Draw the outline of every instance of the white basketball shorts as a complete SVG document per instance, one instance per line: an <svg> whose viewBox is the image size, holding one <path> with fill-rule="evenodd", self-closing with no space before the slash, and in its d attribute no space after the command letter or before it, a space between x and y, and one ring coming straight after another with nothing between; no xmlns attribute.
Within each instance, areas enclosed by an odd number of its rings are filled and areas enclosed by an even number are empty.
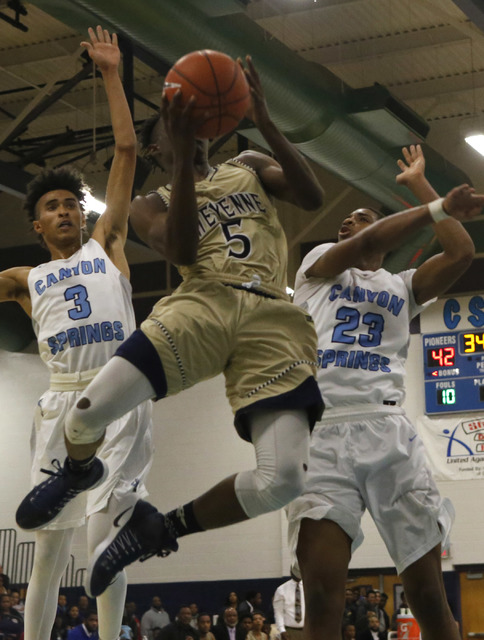
<svg viewBox="0 0 484 640"><path fill-rule="evenodd" d="M327 410L321 422L317 423L312 436L308 474L305 492L287 507L289 523L289 548L295 558L300 522L304 518L319 520L325 518L336 522L352 540L352 553L364 541L360 522L364 511L368 509L395 564L399 574L437 545L445 542L454 519L454 510L450 500L441 498L429 469L424 447L414 428L400 407L377 405L356 405Z"/></svg>

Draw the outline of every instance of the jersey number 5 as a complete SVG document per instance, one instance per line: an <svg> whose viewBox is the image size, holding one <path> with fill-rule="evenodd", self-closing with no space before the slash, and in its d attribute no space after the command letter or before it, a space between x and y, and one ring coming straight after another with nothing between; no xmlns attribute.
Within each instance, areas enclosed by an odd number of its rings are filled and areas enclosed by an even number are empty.
<svg viewBox="0 0 484 640"><path fill-rule="evenodd" d="M74 300L75 307L68 311L68 315L72 320L76 320L88 317L91 313L91 306L88 300L88 296L87 289L83 285L79 285L68 288L64 293L65 301Z"/></svg>
<svg viewBox="0 0 484 640"><path fill-rule="evenodd" d="M232 233L232 227L236 227L237 231L241 229L241 221L231 221L220 224L224 235L229 246L229 250L228 255L237 259L245 259L251 254L251 245L249 237L241 233ZM231 245L236 242L242 244L240 250L234 250Z"/></svg>
<svg viewBox="0 0 484 640"><path fill-rule="evenodd" d="M357 309L343 306L339 308L336 314L336 320L343 320L335 326L332 336L332 341L347 344L354 344L356 340L356 336L347 334L358 329L360 324L360 314ZM368 333L359 333L358 342L362 347L375 347L381 344L382 334L384 327L384 319L382 315L368 312L361 317L361 324L368 326Z"/></svg>

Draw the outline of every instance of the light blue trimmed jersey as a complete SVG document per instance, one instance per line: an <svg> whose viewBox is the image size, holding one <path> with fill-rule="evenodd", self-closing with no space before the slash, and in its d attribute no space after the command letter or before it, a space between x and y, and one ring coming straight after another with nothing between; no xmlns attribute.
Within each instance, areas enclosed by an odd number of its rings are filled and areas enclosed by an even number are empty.
<svg viewBox="0 0 484 640"><path fill-rule="evenodd" d="M353 404L368 403L381 404L385 401L393 401L400 405L405 398L404 376L410 336L409 321L433 301L418 306L413 295L412 282L415 268L394 275L382 268L375 271L365 271L352 267L332 278L306 277L305 273L334 243L327 243L317 247L306 255L296 275L294 302L312 314L318 338L318 360L317 379L327 408Z"/></svg>
<svg viewBox="0 0 484 640"><path fill-rule="evenodd" d="M92 238L68 259L59 259L44 263L32 269L27 277L32 305L32 318L34 330L38 340L40 356L47 365L51 373L72 373L96 368L104 365L115 352L118 347L135 329L135 319L131 300L132 290L130 282L113 263L99 243Z"/></svg>

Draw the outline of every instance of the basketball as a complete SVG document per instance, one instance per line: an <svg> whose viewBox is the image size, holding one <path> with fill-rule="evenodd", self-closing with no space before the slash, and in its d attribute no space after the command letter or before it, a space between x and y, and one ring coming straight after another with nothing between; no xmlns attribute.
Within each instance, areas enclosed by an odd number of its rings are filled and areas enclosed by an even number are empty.
<svg viewBox="0 0 484 640"><path fill-rule="evenodd" d="M196 97L196 104L193 112L196 117L202 117L207 114L206 118L196 133L198 138L215 138L226 134L236 127L244 116L250 104L250 89L244 73L238 63L229 56L221 52L210 50L202 50L189 53L178 60L169 71L165 79L164 91L169 101L179 88L182 94L182 104L185 105L192 95Z"/></svg>

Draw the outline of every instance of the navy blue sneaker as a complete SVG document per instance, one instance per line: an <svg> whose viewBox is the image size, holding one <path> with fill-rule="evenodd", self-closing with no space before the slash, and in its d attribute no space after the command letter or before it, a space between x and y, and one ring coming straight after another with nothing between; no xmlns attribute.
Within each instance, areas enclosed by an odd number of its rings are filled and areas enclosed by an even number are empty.
<svg viewBox="0 0 484 640"><path fill-rule="evenodd" d="M137 560L144 561L155 555L163 557L178 549L178 544L170 522L149 503L142 500L138 500L131 513L126 515L127 522L121 527L123 516L132 509L130 507L117 516L114 521L111 542L105 541L98 546L92 556L87 571L85 589L89 597L96 597L102 594L124 568Z"/></svg>
<svg viewBox="0 0 484 640"><path fill-rule="evenodd" d="M102 483L108 475L108 469L105 463L99 458L94 458L93 465L84 473L73 473L69 466L67 457L62 467L58 459L54 459L52 463L56 470L41 469L42 472L50 475L48 479L34 487L23 500L16 511L16 521L18 526L26 530L34 530L42 528L55 519L68 502L84 491L93 489Z"/></svg>

